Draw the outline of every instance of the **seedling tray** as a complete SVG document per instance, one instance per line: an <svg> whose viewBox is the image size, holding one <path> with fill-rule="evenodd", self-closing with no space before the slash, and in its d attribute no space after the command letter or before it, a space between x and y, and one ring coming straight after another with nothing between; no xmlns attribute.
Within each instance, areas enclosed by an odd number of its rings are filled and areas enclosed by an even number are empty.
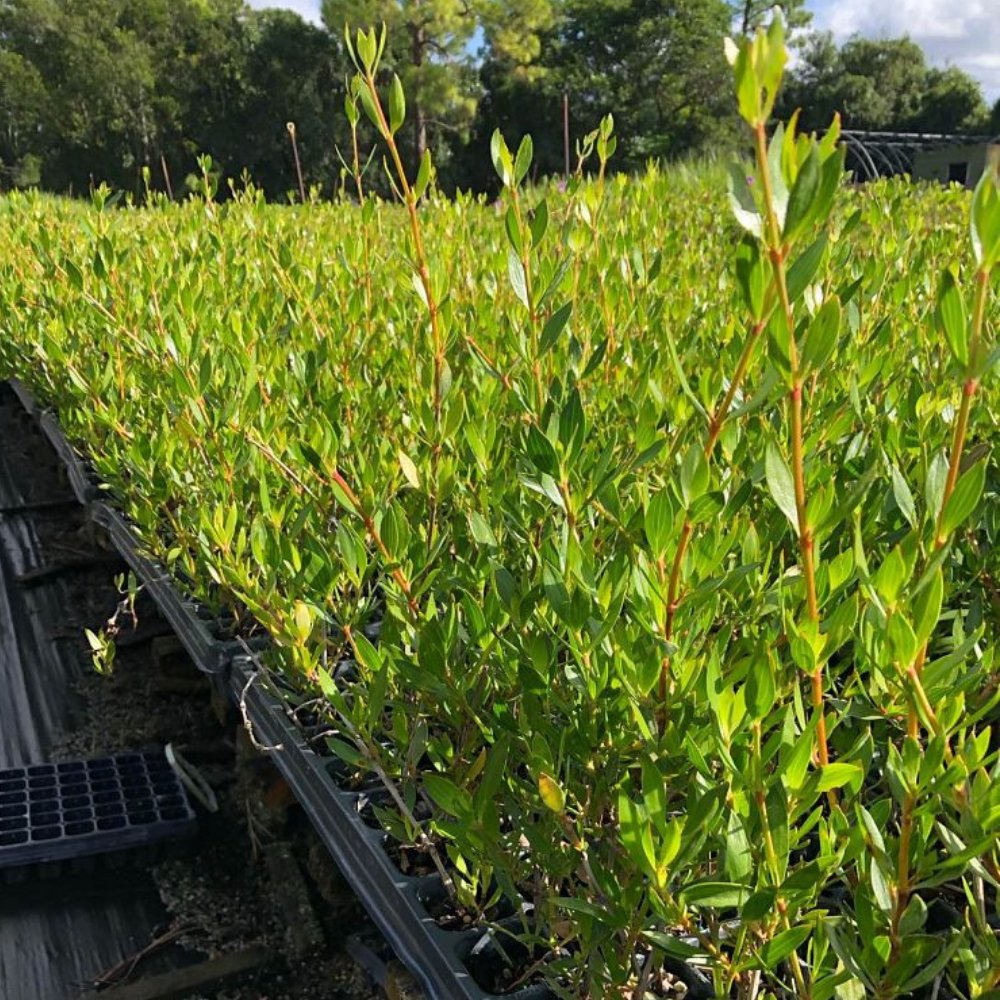
<svg viewBox="0 0 1000 1000"><path fill-rule="evenodd" d="M317 753L305 740L302 729L290 718L280 697L267 689L249 658L241 656L233 661L230 683L232 698L244 705L258 742L277 748L271 756L335 862L398 957L416 975L427 995L438 1000L489 1000L496 996L479 987L465 961L491 944L487 931L480 929L450 931L440 928L424 904L440 898L444 890L438 875L410 877L400 872L386 851L387 834L365 824L358 810L363 793L343 789L335 778L336 760ZM506 1000L544 1000L552 995L544 985L532 985L505 995Z"/></svg>
<svg viewBox="0 0 1000 1000"><path fill-rule="evenodd" d="M0 770L0 872L6 879L26 867L72 861L93 855L118 854L192 836L196 830L196 818L183 787L161 749L138 753L123 753L90 759L38 764Z"/></svg>

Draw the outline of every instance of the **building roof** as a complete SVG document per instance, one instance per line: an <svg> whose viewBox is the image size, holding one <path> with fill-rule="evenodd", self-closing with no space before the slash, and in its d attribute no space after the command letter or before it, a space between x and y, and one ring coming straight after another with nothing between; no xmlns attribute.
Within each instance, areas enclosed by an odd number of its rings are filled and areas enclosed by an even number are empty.
<svg viewBox="0 0 1000 1000"><path fill-rule="evenodd" d="M848 159L864 179L873 179L879 176L889 176L913 172L914 158L918 152L945 149L951 147L988 146L1000 142L1000 137L980 134L874 131L846 129L840 133L848 151Z"/></svg>

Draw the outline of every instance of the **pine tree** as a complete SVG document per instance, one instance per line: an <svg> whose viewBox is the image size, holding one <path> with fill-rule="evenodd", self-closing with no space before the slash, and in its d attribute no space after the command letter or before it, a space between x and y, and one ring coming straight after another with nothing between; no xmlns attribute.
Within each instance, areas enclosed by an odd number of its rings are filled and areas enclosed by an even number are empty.
<svg viewBox="0 0 1000 1000"><path fill-rule="evenodd" d="M353 28L387 25L387 46L383 65L400 75L407 96L413 125L413 148L415 161L419 161L430 140L431 131L464 135L473 119L480 94L474 47L479 40L518 65L527 66L539 55L538 32L551 22L551 0L349 0L322 0L322 19L332 34L342 33L345 24Z"/></svg>

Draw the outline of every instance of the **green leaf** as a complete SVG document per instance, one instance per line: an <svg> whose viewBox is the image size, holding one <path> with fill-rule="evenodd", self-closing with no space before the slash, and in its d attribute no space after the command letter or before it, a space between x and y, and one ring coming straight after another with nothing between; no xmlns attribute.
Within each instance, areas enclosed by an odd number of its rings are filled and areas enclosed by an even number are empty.
<svg viewBox="0 0 1000 1000"><path fill-rule="evenodd" d="M713 908L740 908L749 896L749 891L745 885L733 882L715 882L708 881L693 883L684 888L678 896L686 905Z"/></svg>
<svg viewBox="0 0 1000 1000"><path fill-rule="evenodd" d="M555 345L566 326L572 312L573 302L568 302L554 311L545 323L539 341L539 356L543 355Z"/></svg>
<svg viewBox="0 0 1000 1000"><path fill-rule="evenodd" d="M772 972L777 970L778 965L807 940L811 932L811 926L799 926L790 928L778 934L764 945L758 953L759 962L761 967Z"/></svg>
<svg viewBox="0 0 1000 1000"><path fill-rule="evenodd" d="M526 175L531 165L533 157L533 142L530 134L525 134L522 139L516 155L514 167L514 182L515 186L520 184Z"/></svg>
<svg viewBox="0 0 1000 1000"><path fill-rule="evenodd" d="M735 270L747 307L755 322L763 318L767 282L767 277L763 258L761 254L759 242L745 235L738 248L735 260Z"/></svg>
<svg viewBox="0 0 1000 1000"><path fill-rule="evenodd" d="M666 829L666 816L667 802L664 778L650 756L643 756L641 763L643 802L648 814L661 833Z"/></svg>
<svg viewBox="0 0 1000 1000"><path fill-rule="evenodd" d="M631 800L624 792L620 790L618 800L618 816L621 842L633 863L652 877L656 869L656 861L650 825L644 809Z"/></svg>
<svg viewBox="0 0 1000 1000"><path fill-rule="evenodd" d="M736 55L732 60L737 103L740 114L749 125L755 126L760 116L760 100L758 86L751 56L751 40L741 38Z"/></svg>
<svg viewBox="0 0 1000 1000"><path fill-rule="evenodd" d="M942 451L938 451L929 465L925 482L925 494L929 516L936 521L942 506L949 465L947 455Z"/></svg>
<svg viewBox="0 0 1000 1000"><path fill-rule="evenodd" d="M544 199L538 203L533 216L530 227L533 247L537 247L543 238L548 228L549 216L547 204Z"/></svg>
<svg viewBox="0 0 1000 1000"><path fill-rule="evenodd" d="M698 412L707 419L708 415L704 407L691 387L682 367L673 338L669 328L665 327L662 333L666 342L672 367L682 391ZM595 367L592 361L588 366L588 370L584 374L584 378ZM601 344L606 346L606 340ZM603 358L603 350L600 354Z"/></svg>
<svg viewBox="0 0 1000 1000"><path fill-rule="evenodd" d="M765 98L761 114L765 120L771 115L777 94L780 88L787 57L784 20L783 15L777 14L771 18L762 46L761 57L757 65L758 83L764 92ZM759 40L754 44L761 44Z"/></svg>
<svg viewBox="0 0 1000 1000"><path fill-rule="evenodd" d="M894 546L879 568L873 579L873 585L886 604L891 606L895 604L904 587L909 579L910 572L900 546Z"/></svg>
<svg viewBox="0 0 1000 1000"><path fill-rule="evenodd" d="M527 290L526 278L522 262L512 248L508 254L508 273L511 285L517 298L525 308L530 308Z"/></svg>
<svg viewBox="0 0 1000 1000"><path fill-rule="evenodd" d="M927 913L927 907L919 895L913 894L901 917L899 924L900 934L905 937L920 932L926 923Z"/></svg>
<svg viewBox="0 0 1000 1000"><path fill-rule="evenodd" d="M403 450L398 451L398 461L404 476L409 484L415 489L420 489L420 479L418 471L413 461Z"/></svg>
<svg viewBox="0 0 1000 1000"><path fill-rule="evenodd" d="M863 778L863 771L860 764L845 762L836 762L823 766L818 773L817 789L820 793L848 786L856 793L860 788Z"/></svg>
<svg viewBox="0 0 1000 1000"><path fill-rule="evenodd" d="M886 636L895 664L904 670L912 663L915 658L917 650L917 641L912 627L904 615L897 611L890 616L886 629Z"/></svg>
<svg viewBox="0 0 1000 1000"><path fill-rule="evenodd" d="M766 718L774 708L775 702L775 685L771 666L767 658L761 656L750 668L747 683L747 706L754 720L760 721Z"/></svg>
<svg viewBox="0 0 1000 1000"><path fill-rule="evenodd" d="M786 242L792 242L808 224L814 215L816 198L820 182L820 166L818 154L814 146L800 168L790 194L783 235Z"/></svg>
<svg viewBox="0 0 1000 1000"><path fill-rule="evenodd" d="M432 159L430 149L425 149L420 161L417 177L413 186L414 200L419 201L426 191L431 178Z"/></svg>
<svg viewBox="0 0 1000 1000"><path fill-rule="evenodd" d="M949 269L943 273L939 288L936 314L937 322L944 335L954 358L963 369L968 365L969 358L968 347L968 325L964 301L953 274Z"/></svg>
<svg viewBox="0 0 1000 1000"><path fill-rule="evenodd" d="M797 257L788 270L786 281L789 299L793 304L813 281L824 259L829 239L828 234L824 231L810 246Z"/></svg>
<svg viewBox="0 0 1000 1000"><path fill-rule="evenodd" d="M559 464L558 457L551 442L533 423L529 428L527 439L527 454L533 465L539 470L552 476L557 476Z"/></svg>
<svg viewBox="0 0 1000 1000"><path fill-rule="evenodd" d="M928 642L934 631L939 620L943 602L944 584L942 568L938 566L931 577L930 581L912 600L913 627L917 643L922 645Z"/></svg>
<svg viewBox="0 0 1000 1000"><path fill-rule="evenodd" d="M523 252L523 243L518 221L518 217L512 204L507 209L504 216L505 222L505 228L509 243L512 249L519 258Z"/></svg>
<svg viewBox="0 0 1000 1000"><path fill-rule="evenodd" d="M538 789L542 801L549 810L560 815L565 812L566 798L565 793L556 780L546 773L542 772L538 777Z"/></svg>
<svg viewBox="0 0 1000 1000"><path fill-rule="evenodd" d="M478 544L493 548L498 548L498 543L496 537L490 526L480 512L474 510L470 515L470 526L473 537Z"/></svg>
<svg viewBox="0 0 1000 1000"><path fill-rule="evenodd" d="M974 255L978 266L988 272L1000 259L1000 167L996 163L988 164L981 177L974 192L970 217L970 225Z"/></svg>
<svg viewBox="0 0 1000 1000"><path fill-rule="evenodd" d="M300 643L304 643L308 640L312 633L315 616L314 610L302 601L297 601L294 606L293 613L293 619L295 634L297 639Z"/></svg>
<svg viewBox="0 0 1000 1000"><path fill-rule="evenodd" d="M793 791L797 791L802 788L806 781L813 743L811 729L799 735L790 747L785 747L782 752L781 770L788 788Z"/></svg>
<svg viewBox="0 0 1000 1000"><path fill-rule="evenodd" d="M782 153L785 142L785 129L784 124L779 122L773 133L767 149L767 168L770 182L772 202L778 222L779 228L783 227L787 209L788 191L782 166Z"/></svg>
<svg viewBox="0 0 1000 1000"><path fill-rule="evenodd" d="M559 416L559 440L565 450L565 454L570 457L578 450L586 435L587 425L580 395L578 390L574 388L569 394Z"/></svg>
<svg viewBox="0 0 1000 1000"><path fill-rule="evenodd" d="M77 265L71 259L66 259L64 263L64 269L71 285L77 290L82 290L83 286L83 274Z"/></svg>
<svg viewBox="0 0 1000 1000"><path fill-rule="evenodd" d="M359 95L362 106L371 122L381 134L382 126L381 121L373 96L366 82L359 91Z"/></svg>
<svg viewBox="0 0 1000 1000"><path fill-rule="evenodd" d="M434 802L445 812L459 819L471 815L473 811L472 797L466 789L460 788L443 775L432 773L423 774L423 785Z"/></svg>
<svg viewBox="0 0 1000 1000"><path fill-rule="evenodd" d="M753 862L752 854L742 819L734 809L729 812L729 819L726 839L725 862L725 874L735 882L742 883L751 873Z"/></svg>
<svg viewBox="0 0 1000 1000"><path fill-rule="evenodd" d="M915 505L912 493L905 479L899 469L894 464L891 469L892 489L894 498L897 506L911 527L917 528L917 521Z"/></svg>
<svg viewBox="0 0 1000 1000"><path fill-rule="evenodd" d="M880 910L887 914L893 910L893 895L879 863L873 858L870 865L869 880L872 890L873 897Z"/></svg>
<svg viewBox="0 0 1000 1000"><path fill-rule="evenodd" d="M774 912L777 890L772 887L755 891L741 908L741 918L745 921L750 922L762 920L771 916Z"/></svg>
<svg viewBox="0 0 1000 1000"><path fill-rule="evenodd" d="M641 933L643 938L668 955L678 959L684 960L705 954L701 949L675 936L651 930L646 930Z"/></svg>
<svg viewBox="0 0 1000 1000"><path fill-rule="evenodd" d="M731 207L738 223L752 235L757 238L761 238L763 230L761 217L759 213L747 180L745 169L740 163L730 163L728 170L728 188Z"/></svg>
<svg viewBox="0 0 1000 1000"><path fill-rule="evenodd" d="M922 987L932 982L943 971L963 942L964 938L962 934L953 933L948 941L942 945L940 935L926 936L927 951L932 957L918 972L901 984L900 992L905 995L911 995ZM990 1000L988 993L981 993L978 1000Z"/></svg>
<svg viewBox="0 0 1000 1000"><path fill-rule="evenodd" d="M662 489L651 497L647 505L644 520L645 533L653 554L658 558L664 554L669 540L673 524L673 511L670 499L667 491Z"/></svg>
<svg viewBox="0 0 1000 1000"><path fill-rule="evenodd" d="M790 470L779 450L773 443L768 443L765 456L765 474L768 487L772 497L779 508L789 521L797 534L799 530L799 526L793 478Z"/></svg>
<svg viewBox="0 0 1000 1000"><path fill-rule="evenodd" d="M836 349L840 332L842 313L839 299L834 295L824 303L808 327L802 354L802 368L806 371L821 371L828 362Z"/></svg>
<svg viewBox="0 0 1000 1000"><path fill-rule="evenodd" d="M354 746L336 738L331 738L326 740L326 744L330 751L342 760L352 767L356 767L364 761L364 757Z"/></svg>
<svg viewBox="0 0 1000 1000"><path fill-rule="evenodd" d="M509 187L513 184L514 170L513 160L502 134L499 129L495 129L492 135L490 147L492 161L496 172L505 187Z"/></svg>
<svg viewBox="0 0 1000 1000"><path fill-rule="evenodd" d="M406 107L404 91L399 77L394 73L389 92L390 132L394 135L404 123Z"/></svg>
<svg viewBox="0 0 1000 1000"><path fill-rule="evenodd" d="M945 506L940 525L939 537L945 539L972 514L978 504L984 490L986 473L986 461L979 461L959 477L951 496Z"/></svg>
<svg viewBox="0 0 1000 1000"><path fill-rule="evenodd" d="M701 443L696 442L690 446L684 457L681 468L680 479L681 490L686 506L690 506L692 502L704 494L708 488L710 477L709 469Z"/></svg>

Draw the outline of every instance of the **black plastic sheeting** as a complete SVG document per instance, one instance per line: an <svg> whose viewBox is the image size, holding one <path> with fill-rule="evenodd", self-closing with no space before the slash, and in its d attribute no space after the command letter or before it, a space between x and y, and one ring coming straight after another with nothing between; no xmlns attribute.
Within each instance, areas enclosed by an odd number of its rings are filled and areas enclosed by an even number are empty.
<svg viewBox="0 0 1000 1000"><path fill-rule="evenodd" d="M0 996L5 1000L72 1000L83 995L89 980L146 945L167 916L150 876L144 873L99 872L13 886L0 884ZM0 769L45 760L59 734L71 728L81 709L74 683L89 666L79 657L79 647L58 632L65 627L69 593L65 580L55 576L26 589L15 581L16 576L38 567L41 557L34 518L43 515L27 512L0 514ZM48 445L16 414L19 407L7 386L0 386L0 509L72 497L67 486L60 493L43 496L31 493L31 486L15 483L7 457L15 448L37 448L37 463L49 464L55 459Z"/></svg>

